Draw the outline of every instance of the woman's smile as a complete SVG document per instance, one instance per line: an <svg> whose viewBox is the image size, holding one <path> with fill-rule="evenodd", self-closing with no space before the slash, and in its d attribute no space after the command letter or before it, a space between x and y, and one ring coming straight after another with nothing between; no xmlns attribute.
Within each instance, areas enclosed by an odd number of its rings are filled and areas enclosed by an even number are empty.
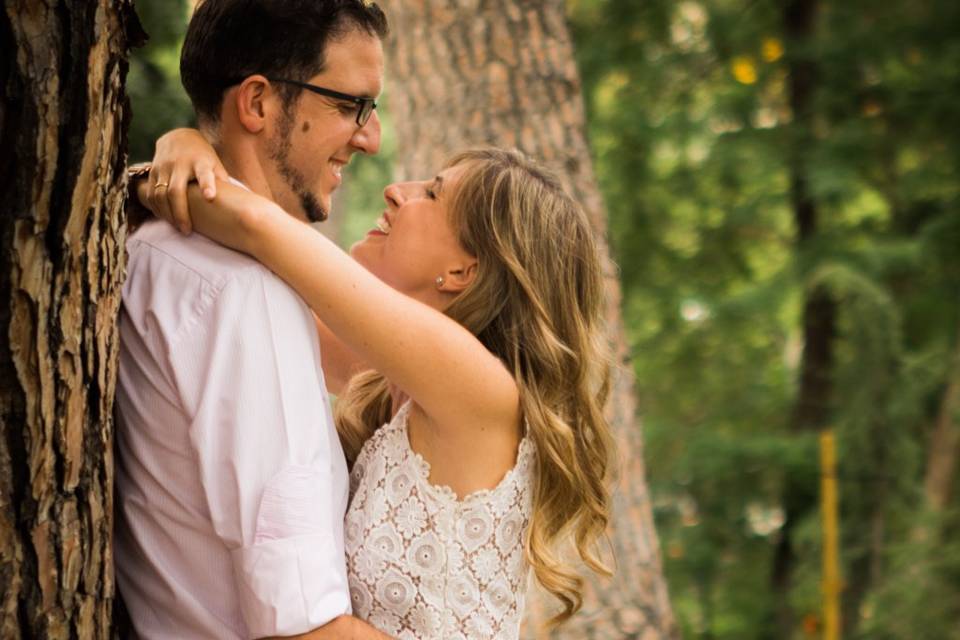
<svg viewBox="0 0 960 640"><path fill-rule="evenodd" d="M386 235L389 235L391 230L391 223L387 212L385 212L376 220L376 226L379 231Z"/></svg>

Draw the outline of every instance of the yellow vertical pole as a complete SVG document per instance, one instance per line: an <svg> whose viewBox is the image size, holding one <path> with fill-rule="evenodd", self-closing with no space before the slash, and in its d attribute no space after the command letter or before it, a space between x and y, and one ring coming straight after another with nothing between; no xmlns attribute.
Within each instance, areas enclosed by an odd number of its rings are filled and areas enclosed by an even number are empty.
<svg viewBox="0 0 960 640"><path fill-rule="evenodd" d="M841 582L839 562L838 509L835 438L832 429L825 429L820 435L821 489L821 507L823 527L823 574L824 640L840 640L840 594Z"/></svg>

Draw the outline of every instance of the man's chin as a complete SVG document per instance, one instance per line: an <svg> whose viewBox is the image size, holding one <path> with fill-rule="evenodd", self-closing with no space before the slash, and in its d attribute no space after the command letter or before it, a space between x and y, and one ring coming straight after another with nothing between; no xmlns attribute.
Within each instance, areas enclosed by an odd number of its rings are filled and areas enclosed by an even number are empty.
<svg viewBox="0 0 960 640"><path fill-rule="evenodd" d="M314 211L307 211L306 214L308 222L313 223L318 223L325 222L329 217L327 212L323 210L318 210Z"/></svg>
<svg viewBox="0 0 960 640"><path fill-rule="evenodd" d="M303 193L300 197L300 202L301 208L307 221L311 223L323 222L327 219L330 205L330 198L319 199L311 193Z"/></svg>

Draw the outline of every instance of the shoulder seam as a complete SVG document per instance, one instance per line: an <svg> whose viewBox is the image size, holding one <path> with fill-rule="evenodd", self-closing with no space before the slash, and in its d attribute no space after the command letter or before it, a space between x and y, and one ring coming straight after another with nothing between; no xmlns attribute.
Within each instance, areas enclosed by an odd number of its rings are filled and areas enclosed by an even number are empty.
<svg viewBox="0 0 960 640"><path fill-rule="evenodd" d="M206 284L216 289L221 289L231 279L235 276L234 272L229 273L225 278L222 284L218 285L217 283L213 282L202 273L176 256L152 243L139 239L132 239L132 241L153 251L159 253L172 260L185 269L195 275ZM251 264L247 265L243 270L257 266L263 266L251 258Z"/></svg>
<svg viewBox="0 0 960 640"><path fill-rule="evenodd" d="M254 276L262 283L269 278L275 279L286 288L288 292L302 302L297 293L282 280L261 264L254 261L253 263L241 269L233 271L225 275L222 283L218 286L211 282L185 264L184 267L197 274L210 287L204 288L202 296L202 307L191 317L190 321L181 326L172 339L170 345L172 349L188 336L194 326L202 320L216 301L230 285L242 286L239 282L240 277L250 274ZM171 258L182 264L182 262L171 256Z"/></svg>

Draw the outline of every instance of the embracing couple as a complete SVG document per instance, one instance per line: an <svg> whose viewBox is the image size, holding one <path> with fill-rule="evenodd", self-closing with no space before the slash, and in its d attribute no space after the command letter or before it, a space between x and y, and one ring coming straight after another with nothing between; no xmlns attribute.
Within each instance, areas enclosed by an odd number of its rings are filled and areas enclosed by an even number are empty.
<svg viewBox="0 0 960 640"><path fill-rule="evenodd" d="M181 62L182 80L196 109L200 131L178 130L160 138L153 164L131 179L137 199L157 216L132 233L123 302L118 400L117 526L115 550L118 584L138 638L517 638L529 575L558 599L560 623L580 606L582 585L567 548L598 572L608 571L594 549L608 522L611 439L601 411L609 380L602 328L602 284L599 258L585 214L553 175L516 151L464 150L424 180L390 185L384 190L385 210L374 228L346 254L306 223L325 220L343 168L355 152L377 153L381 132L374 99L381 91L386 18L377 6L360 0L207 0L199 5L187 31Z"/></svg>

